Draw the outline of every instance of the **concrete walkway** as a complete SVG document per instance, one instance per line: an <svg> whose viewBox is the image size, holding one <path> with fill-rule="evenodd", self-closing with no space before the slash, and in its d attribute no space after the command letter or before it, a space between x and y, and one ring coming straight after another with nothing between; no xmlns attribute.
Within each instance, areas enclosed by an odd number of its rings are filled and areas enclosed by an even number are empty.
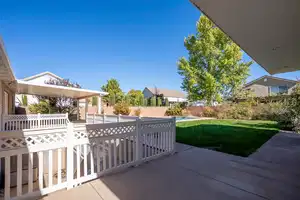
<svg viewBox="0 0 300 200"><path fill-rule="evenodd" d="M45 200L72 199L127 200L165 200L169 199L176 200L188 199L219 200L249 199L253 200L264 199L278 199L300 200L300 135L285 133L279 133L261 147L258 151L247 158L243 158L205 149L193 147L187 145L177 144L177 154L149 162L135 168L131 168L125 171L95 180L68 191L60 191L43 198Z"/></svg>

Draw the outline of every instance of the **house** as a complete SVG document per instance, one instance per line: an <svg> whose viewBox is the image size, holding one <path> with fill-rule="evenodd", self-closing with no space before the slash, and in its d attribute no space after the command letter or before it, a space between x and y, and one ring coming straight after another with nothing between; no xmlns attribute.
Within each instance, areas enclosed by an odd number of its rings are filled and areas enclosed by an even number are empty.
<svg viewBox="0 0 300 200"><path fill-rule="evenodd" d="M290 94L293 88L297 83L297 81L293 80L280 78L272 76L269 76L265 75L246 84L244 87L245 90L249 90L253 92L256 97L260 97L271 96L281 94Z"/></svg>
<svg viewBox="0 0 300 200"><path fill-rule="evenodd" d="M164 99L168 99L169 103L186 102L187 102L187 100L186 95L182 92L177 90L163 89L159 88L155 88L145 87L144 91L143 89L143 94L145 98L150 98L156 95L163 95L163 96Z"/></svg>

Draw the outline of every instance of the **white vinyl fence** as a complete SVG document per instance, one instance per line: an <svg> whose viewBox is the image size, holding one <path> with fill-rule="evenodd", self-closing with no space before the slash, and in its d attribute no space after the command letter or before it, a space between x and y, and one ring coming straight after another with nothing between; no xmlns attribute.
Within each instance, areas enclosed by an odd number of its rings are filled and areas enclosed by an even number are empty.
<svg viewBox="0 0 300 200"><path fill-rule="evenodd" d="M86 123L91 124L101 123L105 123L122 122L135 121L138 119L145 120L149 120L166 119L164 118L144 117L131 116L121 115L115 115L97 114L86 114Z"/></svg>
<svg viewBox="0 0 300 200"><path fill-rule="evenodd" d="M0 135L0 155L2 170L0 170L4 176L4 199L30 197L44 195L65 188L69 189L82 183L99 177L102 175L131 166L135 166L147 161L173 152L175 141L175 119L169 119L145 120L138 119L134 121L127 122L96 124L91 124L80 126L74 126L69 122L67 128L54 128L46 130L35 130L8 132L3 132Z"/></svg>
<svg viewBox="0 0 300 200"><path fill-rule="evenodd" d="M26 129L45 128L62 127L66 127L67 124L69 120L68 119L68 115L67 113L65 114L37 114L17 115L3 115L2 125L1 130L4 131L13 131Z"/></svg>

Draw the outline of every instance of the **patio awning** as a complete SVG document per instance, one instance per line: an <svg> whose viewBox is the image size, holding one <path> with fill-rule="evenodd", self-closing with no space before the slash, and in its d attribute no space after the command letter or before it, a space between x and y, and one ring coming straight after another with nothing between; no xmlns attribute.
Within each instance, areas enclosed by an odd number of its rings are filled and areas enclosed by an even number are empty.
<svg viewBox="0 0 300 200"><path fill-rule="evenodd" d="M44 84L36 84L20 80L16 80L16 93L23 94L38 95L42 96L57 97L61 97L61 96L73 98L78 99L82 99L94 96L103 96L108 94L109 93L92 90L91 90L68 87L54 85Z"/></svg>
<svg viewBox="0 0 300 200"><path fill-rule="evenodd" d="M213 0L189 0L207 16L246 52L250 56L267 71L272 74L295 71L300 69L300 20L300 1L298 0Z"/></svg>

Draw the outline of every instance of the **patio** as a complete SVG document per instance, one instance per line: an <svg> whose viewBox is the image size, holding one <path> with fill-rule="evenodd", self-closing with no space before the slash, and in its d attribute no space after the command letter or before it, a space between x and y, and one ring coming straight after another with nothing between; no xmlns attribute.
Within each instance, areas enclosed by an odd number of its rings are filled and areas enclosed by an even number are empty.
<svg viewBox="0 0 300 200"><path fill-rule="evenodd" d="M76 188L66 191L59 191L43 198L44 200L67 199L93 199L110 200L117 199L124 200L155 199L159 200L172 199L176 199L180 200L185 199L203 199L207 200L214 199L290 199L299 199L299 190L300 186L299 181L300 175L299 171L300 161L299 155L300 151L300 136L295 134L281 132L273 137L256 152L247 158L240 157L200 148L193 147L176 143L177 154L159 159L155 161L143 164L136 168L127 169L127 171L107 176L101 178L84 184Z"/></svg>

